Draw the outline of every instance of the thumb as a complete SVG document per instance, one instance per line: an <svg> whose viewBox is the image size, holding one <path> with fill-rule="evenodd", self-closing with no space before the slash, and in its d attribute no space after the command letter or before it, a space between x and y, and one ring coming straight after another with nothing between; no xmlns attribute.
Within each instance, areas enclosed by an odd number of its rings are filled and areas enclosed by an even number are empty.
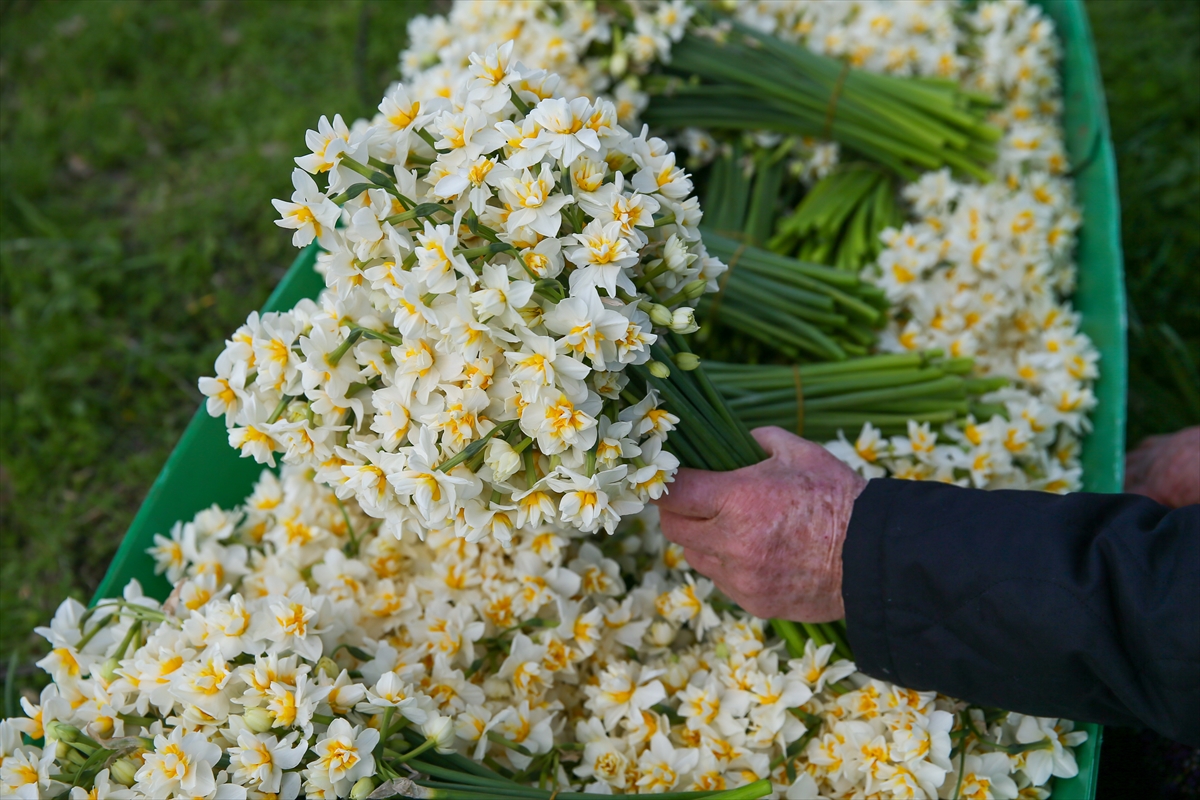
<svg viewBox="0 0 1200 800"><path fill-rule="evenodd" d="M825 465L827 461L841 465L823 446L805 439L785 429L775 426L754 428L750 433L767 453L777 462L807 470Z"/></svg>
<svg viewBox="0 0 1200 800"><path fill-rule="evenodd" d="M753 429L751 434L768 455L781 460L788 460L789 453L799 445L803 445L806 441L779 426L766 426Z"/></svg>

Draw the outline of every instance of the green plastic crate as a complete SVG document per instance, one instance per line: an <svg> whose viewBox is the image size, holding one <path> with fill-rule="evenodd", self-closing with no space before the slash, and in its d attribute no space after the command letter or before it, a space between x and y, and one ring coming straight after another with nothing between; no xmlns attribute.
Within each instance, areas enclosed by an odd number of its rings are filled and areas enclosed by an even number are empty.
<svg viewBox="0 0 1200 800"><path fill-rule="evenodd" d="M1099 403L1092 417L1094 429L1083 445L1084 480L1087 491L1118 492L1122 489L1127 378L1126 323L1116 172L1102 84L1086 13L1081 0L1046 0L1040 3L1055 23L1064 46L1063 71L1066 143L1084 216L1077 254L1080 272L1074 304L1083 315L1083 328L1101 352L1101 377L1095 388ZM147 495L97 591L96 598L118 595L130 578L139 578L148 594L164 599L171 589L161 576L154 576L154 562L146 553L155 533L166 533L175 521L191 519L196 512L215 503L226 508L239 504L249 493L263 466L229 448L223 419L211 418L200 408ZM316 250L312 247L302 252L264 306L263 311L288 310L301 298L316 297L324 282L312 269ZM1090 723L1082 726L1091 735L1076 753L1080 770L1077 777L1054 786L1054 800L1087 800L1095 797L1102 726Z"/></svg>

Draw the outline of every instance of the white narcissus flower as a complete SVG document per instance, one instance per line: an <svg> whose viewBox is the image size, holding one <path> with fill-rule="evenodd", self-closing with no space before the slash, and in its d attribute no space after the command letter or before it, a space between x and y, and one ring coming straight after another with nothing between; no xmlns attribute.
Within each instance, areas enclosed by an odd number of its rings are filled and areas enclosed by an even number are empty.
<svg viewBox="0 0 1200 800"><path fill-rule="evenodd" d="M961 782L961 797L986 797L998 800L1014 800L1018 795L1018 789L1010 774L1009 758L1005 753L991 752L980 755L967 755L964 760Z"/></svg>
<svg viewBox="0 0 1200 800"><path fill-rule="evenodd" d="M329 173L329 193L337 193L349 187L358 177L357 173L342 164L343 158L351 158L361 163L366 160L365 153L367 146L364 136L352 133L339 115L335 115L332 123L323 115L319 120L317 130L306 131L305 142L312 152L308 155L295 158L296 165L311 174Z"/></svg>
<svg viewBox="0 0 1200 800"><path fill-rule="evenodd" d="M345 796L358 779L375 773L375 764L373 751L379 739L379 731L372 728L360 728L341 718L336 718L313 748L316 758L305 769L307 779L319 786L326 784L332 787L339 797Z"/></svg>
<svg viewBox="0 0 1200 800"><path fill-rule="evenodd" d="M512 378L516 381L536 387L558 387L574 402L581 402L588 396L583 381L591 370L584 362L559 352L564 347L549 337L526 334L521 337L523 346L520 350L505 352L505 358L509 364ZM537 395L540 391L532 393Z"/></svg>
<svg viewBox="0 0 1200 800"><path fill-rule="evenodd" d="M584 687L589 699L585 705L588 709L602 718L606 730L613 731L621 720L639 718L641 712L662 701L667 696L662 683L656 679L659 673L625 661L618 661L609 665L599 674L599 685Z"/></svg>
<svg viewBox="0 0 1200 800"><path fill-rule="evenodd" d="M169 734L155 736L153 751L143 755L143 766L136 772L137 790L150 797L164 797L180 794L204 797L217 789L213 769L222 756L221 748L201 733L185 733L182 728L173 728Z"/></svg>
<svg viewBox="0 0 1200 800"><path fill-rule="evenodd" d="M282 217L275 223L280 227L296 230L292 240L293 246L304 247L317 238L327 249L333 242L326 234L333 230L340 216L340 208L319 190L314 180L303 170L296 168L293 172L292 179L295 190L290 202L279 200L271 201Z"/></svg>
<svg viewBox="0 0 1200 800"><path fill-rule="evenodd" d="M246 361L236 360L223 353L218 358L215 365L216 377L201 377L198 382L198 388L207 398L206 409L210 416L224 415L228 423L237 417L248 397L245 384L249 367Z"/></svg>
<svg viewBox="0 0 1200 800"><path fill-rule="evenodd" d="M560 302L545 316L545 324L549 330L562 335L558 342L579 358L585 357L591 361L593 369L604 370L617 353L615 344L626 334L628 326L626 318L617 311L606 307L593 286L584 286L579 293Z"/></svg>
<svg viewBox="0 0 1200 800"><path fill-rule="evenodd" d="M554 713L542 708L531 708L528 700L524 700L517 706L509 705L498 713L491 721L490 729L524 748L530 755L526 755L511 749L507 754L508 759L519 769L525 769L535 756L549 751L553 745L553 734L552 729Z"/></svg>
<svg viewBox="0 0 1200 800"><path fill-rule="evenodd" d="M402 469L388 473L388 481L400 496L411 498L417 511L428 524L435 525L450 517L457 505L459 491L472 485L467 478L442 471L435 463L442 461L433 441L433 432L428 428L422 428L419 441L408 448Z"/></svg>
<svg viewBox="0 0 1200 800"><path fill-rule="evenodd" d="M266 602L270 614L260 614L251 626L251 636L270 642L285 650L291 650L297 654L312 661L319 659L322 652L322 643L316 628L319 607L325 600L321 597L314 599L306 586L298 585L286 595L267 598Z"/></svg>
<svg viewBox="0 0 1200 800"><path fill-rule="evenodd" d="M544 155L549 155L564 167L569 168L579 156L589 151L600 151L600 141L596 131L583 124L590 115L590 101L585 97L578 97L570 101L560 98L549 98L541 101L530 112L529 117L539 129L535 143L514 157L515 165L524 165L536 156L540 159Z"/></svg>
<svg viewBox="0 0 1200 800"><path fill-rule="evenodd" d="M109 769L103 769L95 777L91 791L87 791L83 787L75 786L71 787L70 800L133 800L136 796L133 791L112 780ZM22 797L18 792L17 797Z"/></svg>
<svg viewBox="0 0 1200 800"><path fill-rule="evenodd" d="M570 282L572 293L582 292L588 288L604 289L608 297L616 297L618 288L632 294L638 291L626 272L638 262L638 255L622 234L622 224L619 220L604 223L597 219L589 223L582 232L574 235L578 245L566 253L566 258L579 268L571 274Z"/></svg>
<svg viewBox="0 0 1200 800"><path fill-rule="evenodd" d="M243 731L237 737L237 745L229 748L233 777L239 784L253 786L259 791L266 793L279 793L284 772L297 766L307 750L307 743L296 743L299 733L293 732L281 740L272 734Z"/></svg>
<svg viewBox="0 0 1200 800"><path fill-rule="evenodd" d="M12 797L21 800L38 800L42 795L41 785L49 786L48 764L38 757L42 754L34 747L21 747L8 754L0 764L0 789L5 797Z"/></svg>
<svg viewBox="0 0 1200 800"><path fill-rule="evenodd" d="M563 494L559 507L561 521L590 533L603 529L607 533L613 533L621 517L640 511L644 504L635 497L623 496L622 489L628 468L623 464L612 469L596 473L589 477L568 470L560 466L560 478L551 478L550 487Z"/></svg>
<svg viewBox="0 0 1200 800"><path fill-rule="evenodd" d="M663 733L655 733L651 738L649 748L641 753L638 763L639 777L636 784L641 791L652 793L659 793L668 791L675 787L683 776L695 768L699 760L699 752L692 748L676 749Z"/></svg>
<svg viewBox="0 0 1200 800"><path fill-rule="evenodd" d="M443 293L453 290L460 274L474 279L474 274L463 256L455 251L458 246L458 238L451 225L434 225L427 220L424 225L424 231L414 234L420 246L415 249L417 263L412 272L421 280L426 292Z"/></svg>
<svg viewBox="0 0 1200 800"><path fill-rule="evenodd" d="M574 201L573 196L556 193L556 184L551 167L543 163L536 175L528 167L502 180L499 185L500 197L505 204L512 209L507 220L509 231L526 226L541 236L551 237L557 236L561 222L561 210Z"/></svg>
<svg viewBox="0 0 1200 800"><path fill-rule="evenodd" d="M1015 740L1022 744L1047 742L1047 749L1031 750L1024 754L1024 770L1034 784L1039 785L1046 783L1052 775L1059 778L1071 778L1078 774L1078 768L1073 751L1067 748L1077 746L1087 739L1087 732L1075 732L1071 721L1010 714L1009 724L1016 724Z"/></svg>
<svg viewBox="0 0 1200 800"><path fill-rule="evenodd" d="M390 708L394 709L406 718L418 724L422 724L428 719L428 714L421 706L412 686L404 682L396 672L386 672L378 679L373 687L366 692L366 700L358 704L357 709L361 712L371 714L381 713Z"/></svg>

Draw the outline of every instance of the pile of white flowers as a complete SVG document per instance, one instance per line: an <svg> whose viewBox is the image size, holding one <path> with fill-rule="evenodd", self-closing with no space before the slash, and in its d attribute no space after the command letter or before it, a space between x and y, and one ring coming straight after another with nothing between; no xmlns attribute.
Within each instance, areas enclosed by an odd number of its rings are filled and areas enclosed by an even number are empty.
<svg viewBox="0 0 1200 800"><path fill-rule="evenodd" d="M596 539L573 528L549 524L522 529L507 548L491 537L473 544L444 531L421 543L384 534L353 502L343 504L307 470L285 466L280 477L265 471L244 506L229 512L212 507L157 539L151 552L176 587L165 605L143 595L137 582L90 610L68 599L41 633L54 649L38 664L54 678L37 702L22 701L26 716L0 721L0 792L4 797L135 798L361 798L405 784L380 784L421 771L427 759L467 757L532 784L606 794L756 788L749 796L1047 798L1046 781L1077 772L1072 748L1087 737L1068 722L967 707L965 703L871 679L811 640L792 658L761 621L733 611L660 535L652 512L627 520L616 536Z"/></svg>
<svg viewBox="0 0 1200 800"><path fill-rule="evenodd" d="M865 69L897 75L957 81L966 89L1001 100L990 121L1004 131L990 184L955 178L946 169L928 173L903 189L914 222L884 233L886 249L863 276L885 290L894 307L881 346L886 351L940 350L951 356L974 356L978 375L1007 377L1012 386L985 398L1007 413L945 426L939 431L912 424L909 436L886 437L870 424L826 445L867 477L933 479L986 488L1024 488L1063 492L1080 489L1079 439L1088 431L1098 356L1067 299L1074 288L1075 268L1072 258L1080 217L1074 203L1060 120L1059 48L1050 19L1025 0L986 0L970 8L959 2L872 0L741 0L723 7L745 24ZM519 53L552 60L572 77L569 90L590 96L615 95L623 102L631 122L651 99L638 88L655 63L670 63L670 49L705 3L683 1L629 4L627 17L580 3L477 3L458 0L446 17L420 17L410 25L410 48L401 55L402 67L415 85L446 88L462 81L463 47L480 48L515 36ZM807 181L822 177L839 162L836 143L804 140L793 144L790 171ZM695 165L707 162L721 146L707 131L677 132ZM750 137L764 147L779 147L778 134L758 134ZM587 57L595 42L605 43L605 57Z"/></svg>
<svg viewBox="0 0 1200 800"><path fill-rule="evenodd" d="M212 416L225 415L231 445L266 464L281 452L286 463L303 464L395 534L450 528L473 542L490 535L506 542L517 528L555 518L586 531L606 530L662 493L679 463L662 445L677 419L657 406L657 394L625 369L643 364L650 375L665 379L671 368L650 356L660 331L695 332L693 307L702 293L715 290L724 265L706 253L697 230L701 215L689 178L662 140L622 129L611 101L557 96L556 76L520 66L511 42L468 57L469 64L449 97L415 99L402 84L390 88L373 120L348 128L338 116L306 135L311 154L297 158L292 201L274 201L297 246L321 243L317 266L329 287L315 303L307 300L288 313L252 314L216 361L216 376L199 382ZM696 357L674 352L677 366L694 369ZM328 176L328 188L321 190L309 173Z"/></svg>
<svg viewBox="0 0 1200 800"><path fill-rule="evenodd" d="M1080 318L1066 299L1074 289L1076 270L1072 258L1080 216L1075 206L1060 123L1059 50L1052 25L1037 7L1020 2L981 3L964 21L980 53L964 63L964 85L1004 99L993 121L1005 131L993 172L997 179L986 185L955 179L946 170L929 173L903 190L917 220L884 234L886 246L868 276L887 292L894 308L883 348L894 351L940 349L953 356L973 356L978 374L1006 377L1011 385L988 398L1003 405L1008 413L946 427L940 438L917 433L906 440L889 442L868 426L853 444L838 441L830 448L866 475L940 479L989 488L1037 489L1061 493L1080 489L1079 440L1090 428L1087 415L1097 402L1090 386L1097 376L1098 351L1079 329Z"/></svg>

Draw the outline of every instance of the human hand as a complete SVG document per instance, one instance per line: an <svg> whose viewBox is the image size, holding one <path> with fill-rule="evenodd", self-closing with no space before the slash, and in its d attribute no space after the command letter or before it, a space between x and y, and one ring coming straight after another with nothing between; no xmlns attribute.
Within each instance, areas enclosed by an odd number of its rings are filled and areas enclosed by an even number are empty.
<svg viewBox="0 0 1200 800"><path fill-rule="evenodd" d="M867 481L823 448L777 427L762 427L751 432L770 457L759 464L728 472L680 469L668 493L657 501L663 532L668 539L682 546L688 564L706 577L747 612L761 618L780 618L805 622L827 622L845 617L841 591L842 548L855 500L865 487Z"/></svg>
<svg viewBox="0 0 1200 800"><path fill-rule="evenodd" d="M1126 456L1125 491L1144 495L1173 508L1200 503L1200 426L1194 426L1172 434L1148 437Z"/></svg>

